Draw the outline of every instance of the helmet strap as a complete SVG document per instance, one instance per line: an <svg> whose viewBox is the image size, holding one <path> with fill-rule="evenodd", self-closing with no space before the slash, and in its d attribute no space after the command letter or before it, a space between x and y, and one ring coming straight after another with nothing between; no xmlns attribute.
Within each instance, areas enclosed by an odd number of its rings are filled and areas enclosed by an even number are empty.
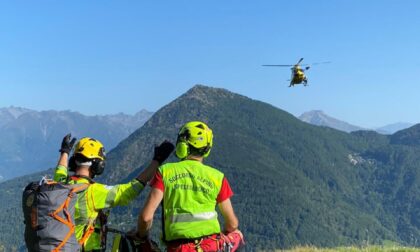
<svg viewBox="0 0 420 252"><path fill-rule="evenodd" d="M78 167L81 166L90 166L88 167L92 166L92 161L81 162L77 160L75 160L76 164Z"/></svg>
<svg viewBox="0 0 420 252"><path fill-rule="evenodd" d="M210 149L211 148L210 145L208 145L205 147L198 149L189 144L188 143L189 147L189 150L188 155L199 156L204 157L208 152Z"/></svg>

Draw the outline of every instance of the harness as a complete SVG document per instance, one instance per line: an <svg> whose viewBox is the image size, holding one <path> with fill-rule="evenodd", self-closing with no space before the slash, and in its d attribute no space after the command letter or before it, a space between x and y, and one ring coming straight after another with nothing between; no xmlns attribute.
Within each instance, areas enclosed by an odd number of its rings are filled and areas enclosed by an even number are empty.
<svg viewBox="0 0 420 252"><path fill-rule="evenodd" d="M225 235L222 233L218 234L215 234L208 236L203 237L194 239L179 239L165 243L169 246L173 248L179 248L182 246L187 246L194 249L198 252L203 252L207 251L206 243L210 241L215 243L216 245L217 252L231 252L234 246L230 239Z"/></svg>
<svg viewBox="0 0 420 252"><path fill-rule="evenodd" d="M100 210L99 212L98 210L98 215L95 219L94 221L89 221L85 227L83 231L83 233L82 237L79 241L80 246L81 244L82 252L86 251L84 245L85 243L90 237L94 232L100 234L101 245L101 249L97 251L105 251L106 247L107 237L107 223L109 212L110 211L106 211ZM89 182L88 187L92 184L97 183L94 180L89 177L81 175L74 175L72 176L67 178L67 182L71 181L69 180L77 181L81 179L85 179ZM98 221L99 219L99 223L100 227L99 228L95 228L96 221Z"/></svg>

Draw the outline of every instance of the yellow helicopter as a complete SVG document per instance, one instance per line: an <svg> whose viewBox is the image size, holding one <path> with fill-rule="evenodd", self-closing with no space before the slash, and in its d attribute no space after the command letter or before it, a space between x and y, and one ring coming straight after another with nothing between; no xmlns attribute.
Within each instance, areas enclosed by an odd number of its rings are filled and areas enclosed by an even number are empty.
<svg viewBox="0 0 420 252"><path fill-rule="evenodd" d="M285 67L292 67L291 69L292 73L289 87L291 87L297 84L302 84L305 86L309 85L308 84L308 80L305 74L306 69L307 70L311 68L309 64L300 64L303 60L305 58L301 58L296 64L292 65L261 65L264 66ZM331 63L329 62L318 62L320 63L314 63L310 65L324 64ZM302 66L306 66L303 69Z"/></svg>

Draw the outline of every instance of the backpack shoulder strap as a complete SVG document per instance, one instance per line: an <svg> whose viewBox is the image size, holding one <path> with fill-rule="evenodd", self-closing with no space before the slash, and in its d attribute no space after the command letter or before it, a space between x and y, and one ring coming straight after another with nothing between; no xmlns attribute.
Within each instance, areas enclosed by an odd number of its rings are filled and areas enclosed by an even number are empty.
<svg viewBox="0 0 420 252"><path fill-rule="evenodd" d="M68 185L72 188L72 192L77 193L81 192L85 190L91 185L95 183L95 181L90 178L86 176L82 176L77 175L69 177L68 181L75 181L75 183L71 184L68 183ZM78 180L82 179L82 178L87 180L90 183L77 183Z"/></svg>
<svg viewBox="0 0 420 252"><path fill-rule="evenodd" d="M90 185L91 184L87 184L83 183L84 184L75 184L71 185L71 192L75 193L79 193L87 189Z"/></svg>
<svg viewBox="0 0 420 252"><path fill-rule="evenodd" d="M81 175L74 175L70 177L70 180L72 180L76 181L81 179L85 179L88 180L89 183L92 184L96 183L93 179L87 176Z"/></svg>

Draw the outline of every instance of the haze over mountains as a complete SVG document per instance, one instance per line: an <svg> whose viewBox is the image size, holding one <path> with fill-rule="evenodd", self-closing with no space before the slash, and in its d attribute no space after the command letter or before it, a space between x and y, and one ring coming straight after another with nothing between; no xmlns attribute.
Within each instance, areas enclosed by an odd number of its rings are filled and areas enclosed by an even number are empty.
<svg viewBox="0 0 420 252"><path fill-rule="evenodd" d="M363 130L373 130L379 133L384 134L392 134L400 130L408 128L414 125L413 123L399 122L372 129L369 129L354 125L338 119L332 117L326 114L320 110L311 110L313 111L306 112L299 116L298 118L303 121L315 125L320 126L324 126L332 128L343 131L349 133L354 131Z"/></svg>
<svg viewBox="0 0 420 252"><path fill-rule="evenodd" d="M322 111L320 110L314 110L312 111L306 112L299 116L298 118L303 121L314 125L320 126L324 126L332 128L346 132L350 132L359 130L363 130L363 128L358 126L356 126L329 116Z"/></svg>
<svg viewBox="0 0 420 252"><path fill-rule="evenodd" d="M377 133L389 134L393 134L400 130L409 128L416 124L404 122L396 122L398 123L389 124L381 127L375 128L375 131L379 132Z"/></svg>
<svg viewBox="0 0 420 252"><path fill-rule="evenodd" d="M285 248L297 245L337 246L344 245L379 244L389 240L408 245L418 245L420 234L420 154L420 126L417 125L389 136L369 131L359 131L350 134L330 128L314 126L303 122L286 112L267 104L224 90L198 85L155 113L144 125L119 144L108 155L106 172L99 178L103 181L112 184L130 179L151 160L153 145L165 139L176 140L177 131L182 124L191 120L202 120L208 123L214 132L214 147L207 162L223 171L230 182L235 194L232 200L248 245L246 250ZM37 179L45 172L10 180L0 184L0 200L11 203L0 205L0 221L3 227L0 233L0 245L7 249L18 248L23 244L23 229L20 205L21 190L29 181ZM127 207L114 209L111 215L111 224L120 228L130 228L135 225L136 217L147 193L143 193L139 199ZM158 213L154 222L154 238L158 237L160 222ZM168 161L175 161L174 156Z"/></svg>
<svg viewBox="0 0 420 252"><path fill-rule="evenodd" d="M152 113L145 110L140 111L134 115L127 115L122 113L113 115L91 116L86 116L77 112L67 111L37 111L25 108L15 107L10 107L6 108L0 108L0 181L43 169L53 165L56 157L56 151L63 135L67 132L72 132L76 137L89 136L96 137L102 141L108 150L112 149L116 144L142 125L146 121L149 119ZM317 110L304 113L298 118L303 121L320 126L325 126L347 132L363 130L363 128L344 122L329 116L321 111ZM398 123L374 129L381 134L391 134L399 130L413 126L409 123Z"/></svg>
<svg viewBox="0 0 420 252"><path fill-rule="evenodd" d="M119 142L141 126L151 117L152 113L143 109L134 115L127 115L122 113L113 115L89 116L84 115L77 112L67 111L37 111L25 108L15 107L8 107L6 108L0 108L0 181L22 175L45 169L54 166L56 161L61 141L64 135L70 132L78 138L88 136L100 139L108 150L112 149Z"/></svg>

